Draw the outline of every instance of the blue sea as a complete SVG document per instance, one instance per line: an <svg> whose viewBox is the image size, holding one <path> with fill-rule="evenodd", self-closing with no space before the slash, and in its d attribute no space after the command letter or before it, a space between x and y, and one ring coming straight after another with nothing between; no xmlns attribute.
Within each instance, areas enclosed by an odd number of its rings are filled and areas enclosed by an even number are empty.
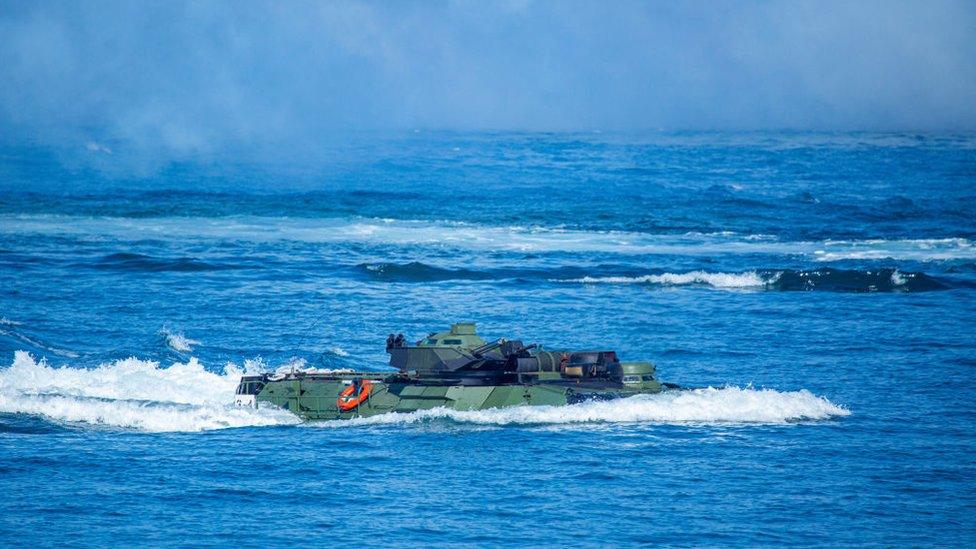
<svg viewBox="0 0 976 549"><path fill-rule="evenodd" d="M976 135L864 133L516 133L406 132L351 135L292 150L233 149L168 158L96 141L57 148L22 143L0 147L0 545L5 546L268 546L350 544L393 546L966 546L976 539ZM508 337L558 348L614 349L625 360L652 360L660 378L690 390L564 407L395 414L345 422L305 422L283 410L233 407L234 388L241 373L296 368L385 370L385 334L401 331L413 341L458 321L474 321L485 338Z"/></svg>

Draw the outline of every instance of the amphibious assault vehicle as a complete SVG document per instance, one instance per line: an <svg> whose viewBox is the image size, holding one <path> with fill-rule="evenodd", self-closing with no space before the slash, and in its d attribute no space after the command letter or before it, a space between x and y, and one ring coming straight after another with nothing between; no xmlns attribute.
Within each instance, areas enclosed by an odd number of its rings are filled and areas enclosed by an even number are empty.
<svg viewBox="0 0 976 549"><path fill-rule="evenodd" d="M537 345L523 345L522 341L499 339L488 343L476 334L475 323L455 323L448 331L430 334L413 345L408 344L402 334L387 337L386 349L395 372L370 372L302 370L283 373L243 376L237 388L235 400L240 405L257 407L272 405L288 410L306 419L341 419L395 412L410 412L438 407L460 410L472 410L525 405L565 405L591 400L608 400L643 393L655 393L677 386L656 381L654 364L646 362L621 362L613 350L569 351L547 350Z"/></svg>

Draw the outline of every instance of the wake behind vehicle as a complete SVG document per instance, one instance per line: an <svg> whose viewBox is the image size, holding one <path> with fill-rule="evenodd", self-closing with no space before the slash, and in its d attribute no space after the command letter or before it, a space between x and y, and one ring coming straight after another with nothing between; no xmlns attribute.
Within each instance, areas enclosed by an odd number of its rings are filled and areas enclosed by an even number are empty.
<svg viewBox="0 0 976 549"><path fill-rule="evenodd" d="M476 334L475 323L455 323L448 331L430 334L413 345L407 344L403 335L387 337L386 347L394 372L336 372L296 371L285 373L243 376L237 388L235 403L247 406L277 406L310 420L343 419L394 412L410 412L440 407L458 410L478 410L513 406L564 405L593 400L609 400L644 393L657 393L676 386L656 381L654 364L646 362L620 362L615 352L610 350L574 351L551 351L536 345L523 345L522 341L499 339L488 343Z"/></svg>

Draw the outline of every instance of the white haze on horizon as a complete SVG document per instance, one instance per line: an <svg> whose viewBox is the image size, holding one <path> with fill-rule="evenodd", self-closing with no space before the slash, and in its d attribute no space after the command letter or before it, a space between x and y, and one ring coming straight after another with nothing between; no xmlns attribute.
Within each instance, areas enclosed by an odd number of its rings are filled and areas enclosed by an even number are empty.
<svg viewBox="0 0 976 549"><path fill-rule="evenodd" d="M89 154L107 156L121 150L175 157L257 142L292 145L361 130L406 130L424 128L550 131L679 130L761 130L765 129L971 131L976 123L976 3L959 1L651 2L379 2L43 2L0 0L0 142L49 146L77 145Z"/></svg>

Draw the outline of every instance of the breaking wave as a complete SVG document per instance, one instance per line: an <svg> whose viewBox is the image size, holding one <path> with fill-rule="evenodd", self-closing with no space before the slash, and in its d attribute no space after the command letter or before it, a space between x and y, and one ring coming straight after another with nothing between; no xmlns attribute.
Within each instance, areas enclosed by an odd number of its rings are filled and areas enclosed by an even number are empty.
<svg viewBox="0 0 976 549"><path fill-rule="evenodd" d="M730 424L784 424L792 422L823 420L850 415L851 411L805 390L784 392L768 389L725 387L668 392L652 395L639 395L614 401L597 401L565 406L529 406L471 411L461 411L439 408L408 413L392 413L346 421L333 421L316 424L325 427L388 424L409 424L445 419L460 423L482 425L546 425L604 423L648 423L681 424L719 423Z"/></svg>
<svg viewBox="0 0 976 549"><path fill-rule="evenodd" d="M178 352L191 352L194 345L200 345L201 341L190 339L180 332L171 332L167 330L163 330L161 334L165 339L167 346L171 349Z"/></svg>
<svg viewBox="0 0 976 549"><path fill-rule="evenodd" d="M333 346L326 349L331 353L338 357L345 358L350 356L349 353L340 347L337 346Z"/></svg>
<svg viewBox="0 0 976 549"><path fill-rule="evenodd" d="M0 413L34 414L56 422L73 422L154 432L181 431L200 431L237 427L294 424L300 422L296 416L282 410L242 408L233 404L234 391L243 371L229 363L221 374L208 371L194 358L164 368L155 362L131 358L101 365L93 369L49 366L44 360L37 361L27 352L17 351L11 366L0 370Z"/></svg>
<svg viewBox="0 0 976 549"><path fill-rule="evenodd" d="M892 268L853 270L826 268L807 270L777 269L762 269L740 272L711 272L700 270L682 272L646 271L642 273L624 267L605 265L590 268L562 267L547 270L518 268L477 270L444 268L416 262L401 264L392 263L360 264L355 268L373 280L387 282L417 283L453 280L543 280L555 283L602 284L635 284L651 286L697 286L724 289L746 289L782 291L887 292L916 292L949 289L954 283L919 272L905 272Z"/></svg>
<svg viewBox="0 0 976 549"><path fill-rule="evenodd" d="M862 271L830 269L821 269L806 271L784 270L771 277L770 283L774 289L789 291L801 291L820 290L844 292L917 292L949 289L952 285L947 281L918 272L902 272L897 269L888 268Z"/></svg>
<svg viewBox="0 0 976 549"><path fill-rule="evenodd" d="M622 276L594 277L589 276L577 279L561 280L553 280L559 282L574 282L586 284L642 284L672 286L687 285L698 285L711 286L717 288L765 288L768 282L754 271L742 273L712 273L698 270L684 273L671 273L653 274L630 277Z"/></svg>
<svg viewBox="0 0 976 549"><path fill-rule="evenodd" d="M679 286L694 285L728 289L752 289L782 291L823 291L863 293L872 292L912 292L942 290L952 287L947 282L920 272L902 272L896 269L880 269L860 271L824 268L813 270L761 270L738 273L714 273L702 271L694 271L683 273L668 273L633 276L586 277L566 280L552 280L556 282L570 282L586 284L642 284L655 286Z"/></svg>

